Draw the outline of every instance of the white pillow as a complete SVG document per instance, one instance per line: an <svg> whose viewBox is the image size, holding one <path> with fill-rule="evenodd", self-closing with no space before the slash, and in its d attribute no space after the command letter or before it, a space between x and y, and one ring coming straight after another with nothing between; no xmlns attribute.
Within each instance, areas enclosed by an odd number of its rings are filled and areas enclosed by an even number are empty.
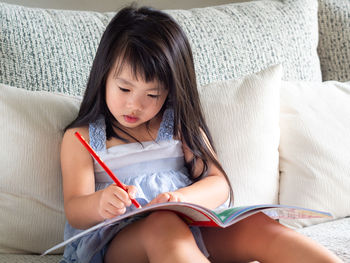
<svg viewBox="0 0 350 263"><path fill-rule="evenodd" d="M62 187L60 169L60 146L64 127L71 122L78 112L80 100L76 98L45 92L38 92L28 91L0 84L0 143L1 147L0 156L0 212L0 253L41 253L49 247L63 240L63 233L65 220L63 206Z"/></svg>
<svg viewBox="0 0 350 263"><path fill-rule="evenodd" d="M200 88L200 95L207 122L212 134L219 158L230 179L234 194L235 206L268 203L278 203L279 174L278 170L279 120L279 91L281 83L282 71L282 66L274 66L260 72L238 79L210 84Z"/></svg>
<svg viewBox="0 0 350 263"><path fill-rule="evenodd" d="M281 111L280 124L281 130L280 153L280 169L281 173L280 188L280 203L300 206L328 211L332 213L336 219L350 215L350 83L343 83L330 81L321 83L311 82L283 82L281 92ZM281 222L289 226L297 228L317 223L325 220L282 220Z"/></svg>

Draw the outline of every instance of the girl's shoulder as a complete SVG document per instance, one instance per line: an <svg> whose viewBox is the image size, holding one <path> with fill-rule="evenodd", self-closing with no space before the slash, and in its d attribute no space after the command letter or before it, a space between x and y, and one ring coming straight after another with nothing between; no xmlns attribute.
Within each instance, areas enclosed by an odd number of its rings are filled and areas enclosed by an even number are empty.
<svg viewBox="0 0 350 263"><path fill-rule="evenodd" d="M61 148L61 155L70 156L68 155L74 154L81 149L82 146L80 142L76 136L75 137L75 132L79 132L89 144L89 130L87 125L86 127L82 127L70 128L65 131L62 139Z"/></svg>
<svg viewBox="0 0 350 263"><path fill-rule="evenodd" d="M73 178L75 175L78 179L78 175L82 175L86 173L93 174L93 165L92 158L90 154L81 143L75 135L75 132L79 132L89 143L88 127L80 127L76 128L71 128L66 130L63 137L61 145L61 151L60 156L61 162L62 174L64 178Z"/></svg>
<svg viewBox="0 0 350 263"><path fill-rule="evenodd" d="M89 144L89 127L87 126L83 126L81 127L76 127L67 129L64 133L63 137L63 141L67 140L71 140L73 139L78 141L75 135L75 132L79 132Z"/></svg>

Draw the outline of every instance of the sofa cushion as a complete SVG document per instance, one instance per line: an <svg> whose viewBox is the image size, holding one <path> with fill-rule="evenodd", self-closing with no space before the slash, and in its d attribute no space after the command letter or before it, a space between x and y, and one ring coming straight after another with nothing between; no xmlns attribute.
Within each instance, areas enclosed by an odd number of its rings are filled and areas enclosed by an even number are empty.
<svg viewBox="0 0 350 263"><path fill-rule="evenodd" d="M62 256L60 255L50 255L43 257L42 257L38 255L29 255L11 254L0 254L0 262L13 263L59 263Z"/></svg>
<svg viewBox="0 0 350 263"><path fill-rule="evenodd" d="M63 128L77 115L80 99L46 92L34 92L7 86L0 84L0 143L1 147L0 158L1 171L0 176L0 232L0 253L41 253L51 246L63 240L63 234L65 218L63 208L62 186L60 168L60 145L63 134Z"/></svg>
<svg viewBox="0 0 350 263"><path fill-rule="evenodd" d="M315 225L296 230L300 233L307 236L331 250L341 259L345 262L350 262L350 217L349 217Z"/></svg>
<svg viewBox="0 0 350 263"><path fill-rule="evenodd" d="M350 0L319 0L319 44L318 49L321 65L323 80L327 80L350 81L350 72L349 68L350 62Z"/></svg>
<svg viewBox="0 0 350 263"><path fill-rule="evenodd" d="M168 12L176 19L186 32L192 45L195 61L198 83L202 85L217 81L239 77L263 70L269 66L282 63L283 67L283 80L298 80L321 81L321 74L319 60L317 53L318 35L317 11L318 5L317 0L287 0L277 1L263 0L230 4L213 7L184 10L169 10Z"/></svg>
<svg viewBox="0 0 350 263"><path fill-rule="evenodd" d="M284 71L284 79L321 81L321 73L316 49L318 40L317 23L317 0L296 0L276 1L265 0L243 3L228 4L222 6L184 10L170 10L166 11L181 24L188 36L193 49L197 78L200 85L241 76L261 70L271 65L283 63ZM84 90L93 58L103 30L114 13L105 13L31 8L4 3L0 3L0 82L20 88L54 91L74 95L82 95Z"/></svg>
<svg viewBox="0 0 350 263"><path fill-rule="evenodd" d="M350 216L350 139L349 135L350 127L350 83L343 83L332 81L322 83L304 82L282 82L281 95L281 107L280 124L281 130L280 153L280 169L281 173L280 184L280 203L327 211L332 213L335 218ZM315 219L311 220L304 219L291 221L281 220L286 224L292 227L302 227L324 221Z"/></svg>
<svg viewBox="0 0 350 263"><path fill-rule="evenodd" d="M44 90L70 94L81 95L85 89L88 75L96 49L103 31L106 25L112 16L96 12L60 10L29 8L0 2L0 83L35 91Z"/></svg>
<svg viewBox="0 0 350 263"><path fill-rule="evenodd" d="M230 179L233 189L235 206L278 202L279 174L278 170L279 118L279 92L282 74L281 66L274 66L258 73L234 80L229 80L210 84L200 88L200 96L206 119L214 140L219 158Z"/></svg>

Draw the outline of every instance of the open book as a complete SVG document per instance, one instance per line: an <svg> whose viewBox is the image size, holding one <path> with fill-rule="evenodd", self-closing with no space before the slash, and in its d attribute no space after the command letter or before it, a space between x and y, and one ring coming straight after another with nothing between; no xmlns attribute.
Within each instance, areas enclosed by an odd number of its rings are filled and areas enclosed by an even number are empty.
<svg viewBox="0 0 350 263"><path fill-rule="evenodd" d="M198 226L219 227L225 228L241 220L259 212L262 212L274 219L289 219L312 218L322 218L333 217L330 213L315 210L292 206L282 205L258 205L237 207L233 207L222 209L211 210L201 206L193 204L181 202L169 202L167 203L157 204L138 209L124 214L111 219L106 220L90 228L85 230L65 241L49 249L43 253L43 255L47 254L81 237L98 229L112 224L116 224L121 220L135 216L146 215L153 211L159 211L163 210L168 211L173 211L185 220L190 225Z"/></svg>

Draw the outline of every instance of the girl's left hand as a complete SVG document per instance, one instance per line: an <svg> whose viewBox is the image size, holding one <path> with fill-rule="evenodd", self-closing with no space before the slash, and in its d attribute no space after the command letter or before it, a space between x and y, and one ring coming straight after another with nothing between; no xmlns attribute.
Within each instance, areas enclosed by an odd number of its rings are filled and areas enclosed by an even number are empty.
<svg viewBox="0 0 350 263"><path fill-rule="evenodd" d="M184 195L182 193L178 192L174 191L176 192L165 192L160 194L147 204L147 206L150 205L162 203L169 202L186 202L185 199Z"/></svg>

